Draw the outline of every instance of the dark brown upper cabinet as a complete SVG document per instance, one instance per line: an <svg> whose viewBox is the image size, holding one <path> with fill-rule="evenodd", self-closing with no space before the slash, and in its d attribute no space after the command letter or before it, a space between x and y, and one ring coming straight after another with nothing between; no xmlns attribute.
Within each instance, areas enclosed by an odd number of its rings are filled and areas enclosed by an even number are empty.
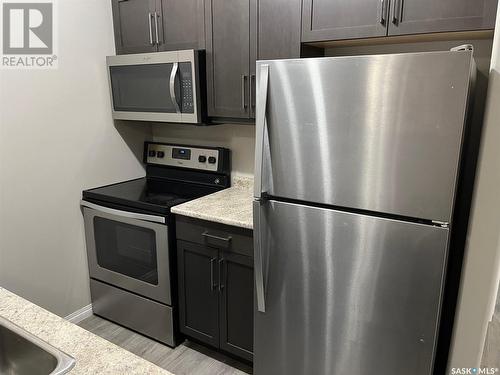
<svg viewBox="0 0 500 375"><path fill-rule="evenodd" d="M302 33L302 42L310 42L359 38L375 37L386 36L388 20L389 0L357 0L353 1L347 0L303 0Z"/></svg>
<svg viewBox="0 0 500 375"><path fill-rule="evenodd" d="M163 51L193 49L205 49L205 35L204 0L161 0L162 37L160 41L159 50Z"/></svg>
<svg viewBox="0 0 500 375"><path fill-rule="evenodd" d="M208 115L212 117L220 117L246 119L251 118L250 88L251 52L256 46L251 44L251 33L250 8L255 5L256 0L206 0L205 6L206 24L206 49L208 108Z"/></svg>
<svg viewBox="0 0 500 375"><path fill-rule="evenodd" d="M493 29L495 25L496 11L498 0L392 0L388 35L400 35L439 32L468 31L488 29Z"/></svg>
<svg viewBox="0 0 500 375"><path fill-rule="evenodd" d="M251 49L250 84L251 110L251 117L255 119L256 87L256 60L263 60L301 58L301 22L302 0L257 0L257 7L251 14L252 24L255 29L252 33L257 40L251 39L251 46L257 45Z"/></svg>
<svg viewBox="0 0 500 375"><path fill-rule="evenodd" d="M205 49L204 5L202 0L112 0L113 18L116 50L117 54L141 53L163 51L187 49Z"/></svg>
<svg viewBox="0 0 500 375"><path fill-rule="evenodd" d="M497 0L364 0L349 1L345 0L303 0L302 31L302 42L312 42L377 37L440 32L467 31L490 29L494 28Z"/></svg>
<svg viewBox="0 0 500 375"><path fill-rule="evenodd" d="M206 0L205 8L208 100L208 115L217 118L251 119L255 117L255 96L256 60L263 59L300 58L301 16L301 0Z"/></svg>
<svg viewBox="0 0 500 375"><path fill-rule="evenodd" d="M301 57L301 22L302 0L258 0L258 14L257 19L258 25L257 29L258 45L257 58L261 60L299 58Z"/></svg>
<svg viewBox="0 0 500 375"><path fill-rule="evenodd" d="M121 54L152 52L158 51L153 30L154 26L154 14L156 10L156 0L112 0L113 22L115 39L116 53Z"/></svg>

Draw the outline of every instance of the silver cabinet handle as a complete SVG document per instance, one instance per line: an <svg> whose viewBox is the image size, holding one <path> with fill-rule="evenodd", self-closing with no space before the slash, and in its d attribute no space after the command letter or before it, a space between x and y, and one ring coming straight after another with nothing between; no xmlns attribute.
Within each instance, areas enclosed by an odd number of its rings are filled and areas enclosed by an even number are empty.
<svg viewBox="0 0 500 375"><path fill-rule="evenodd" d="M169 84L170 96L172 103L176 109L176 113L181 113L179 105L177 101L175 90L175 80L178 70L178 63L176 62L174 63L173 64L172 71L171 71Z"/></svg>
<svg viewBox="0 0 500 375"><path fill-rule="evenodd" d="M147 221L160 223L164 223L166 222L164 217L152 215L136 213L133 212L123 211L102 206L89 202L82 200L81 199L80 203L82 207L86 207L97 211L113 215L127 218Z"/></svg>
<svg viewBox="0 0 500 375"><path fill-rule="evenodd" d="M393 24L397 25L401 23L403 18L403 6L404 0L394 0L393 14L393 18L392 20Z"/></svg>
<svg viewBox="0 0 500 375"><path fill-rule="evenodd" d="M263 263L263 259L261 237L260 226L261 204L264 202L258 201L253 201L253 216L254 224L253 229L254 233L254 261L255 283L255 287L257 299L257 307L258 311L264 313L266 312L264 278Z"/></svg>
<svg viewBox="0 0 500 375"><path fill-rule="evenodd" d="M255 157L254 190L254 197L259 198L262 196L262 166L263 162L264 140L266 121L267 98L268 92L269 68L269 64L263 64L258 67L260 67L259 78L256 83L257 84L256 91L257 95L256 100L256 142Z"/></svg>
<svg viewBox="0 0 500 375"><path fill-rule="evenodd" d="M224 265L224 259L220 259L219 262L219 293L220 291L221 293L225 286L225 281L224 277L225 273L223 273Z"/></svg>
<svg viewBox="0 0 500 375"><path fill-rule="evenodd" d="M214 266L215 264L216 258L212 258L210 261L210 269L211 273L210 276L211 290L214 291L217 285L215 284L214 283Z"/></svg>
<svg viewBox="0 0 500 375"><path fill-rule="evenodd" d="M397 12L398 4L399 0L394 0L394 2L392 12L392 23L396 25L398 24L398 19Z"/></svg>
<svg viewBox="0 0 500 375"><path fill-rule="evenodd" d="M154 45L153 36L153 30L151 18L152 18L152 14L150 11L148 14L149 33L149 37L150 45Z"/></svg>
<svg viewBox="0 0 500 375"><path fill-rule="evenodd" d="M159 16L157 12L154 13L155 26L156 40L156 44L158 45L160 44L159 31L159 24L158 20Z"/></svg>
<svg viewBox="0 0 500 375"><path fill-rule="evenodd" d="M381 0L380 15L379 20L380 24L385 25L386 21L385 16L386 16L387 8L386 10L387 0Z"/></svg>
<svg viewBox="0 0 500 375"><path fill-rule="evenodd" d="M255 80L256 77L255 74L251 74L253 75L250 75L250 105L252 110L256 109L255 108L255 102L254 98L255 94L254 90Z"/></svg>
<svg viewBox="0 0 500 375"><path fill-rule="evenodd" d="M246 75L242 75L241 80L241 86L242 104L242 109L246 110L247 106L246 101L246 83L247 77Z"/></svg>
<svg viewBox="0 0 500 375"><path fill-rule="evenodd" d="M220 241L229 242L231 242L232 238L231 236L223 237L218 236L214 235L208 233L208 231L206 231L202 233L202 236Z"/></svg>

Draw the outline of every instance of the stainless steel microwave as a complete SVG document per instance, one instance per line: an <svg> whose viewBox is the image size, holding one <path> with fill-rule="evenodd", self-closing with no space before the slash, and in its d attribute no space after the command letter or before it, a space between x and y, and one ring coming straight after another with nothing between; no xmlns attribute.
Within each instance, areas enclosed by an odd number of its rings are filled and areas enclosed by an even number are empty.
<svg viewBox="0 0 500 375"><path fill-rule="evenodd" d="M201 93L200 85L204 76L203 59L202 51L190 50L111 56L106 57L112 105L112 114L114 119L198 124L202 124L204 120L204 106L201 99L206 96Z"/></svg>

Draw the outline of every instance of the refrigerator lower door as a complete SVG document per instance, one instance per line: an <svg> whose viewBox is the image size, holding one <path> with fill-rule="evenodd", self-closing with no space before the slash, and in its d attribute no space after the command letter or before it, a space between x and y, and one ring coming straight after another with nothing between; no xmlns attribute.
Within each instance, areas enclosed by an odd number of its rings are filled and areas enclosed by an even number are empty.
<svg viewBox="0 0 500 375"><path fill-rule="evenodd" d="M420 224L275 201L269 201L262 205L256 201L254 208L258 224L254 235L258 237L256 253L256 292L262 281L264 294L259 296L255 316L254 369L256 375L298 374L359 375L429 375L432 370L448 239L448 229Z"/></svg>

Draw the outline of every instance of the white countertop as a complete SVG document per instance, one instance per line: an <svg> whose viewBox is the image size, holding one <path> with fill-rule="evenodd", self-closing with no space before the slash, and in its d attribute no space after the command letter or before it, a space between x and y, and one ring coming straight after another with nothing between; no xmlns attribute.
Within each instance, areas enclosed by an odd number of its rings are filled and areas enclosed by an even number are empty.
<svg viewBox="0 0 500 375"><path fill-rule="evenodd" d="M227 189L172 207L171 212L176 214L200 219L249 229L253 229L253 214L252 210L253 192L253 178L247 177L236 177L233 182L233 186Z"/></svg>
<svg viewBox="0 0 500 375"><path fill-rule="evenodd" d="M84 374L88 375L103 374L115 375L119 374L136 375L171 375L171 373L87 331L0 287L0 316L10 321L37 337L75 358L76 362L75 367L68 373L73 374Z"/></svg>

